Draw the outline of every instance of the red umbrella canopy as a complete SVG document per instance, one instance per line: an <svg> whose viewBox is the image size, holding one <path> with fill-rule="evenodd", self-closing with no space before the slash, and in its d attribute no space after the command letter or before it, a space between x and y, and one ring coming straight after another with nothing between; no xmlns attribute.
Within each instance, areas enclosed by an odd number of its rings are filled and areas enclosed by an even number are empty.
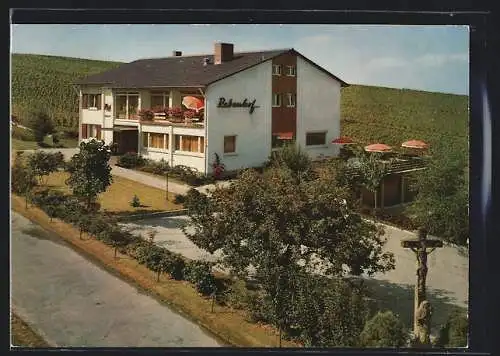
<svg viewBox="0 0 500 356"><path fill-rule="evenodd" d="M186 107L188 109L194 110L198 112L204 108L204 100L200 98L192 96L185 96L182 101L182 105Z"/></svg>
<svg viewBox="0 0 500 356"><path fill-rule="evenodd" d="M341 136L333 140L332 141L333 144L353 144L355 143L353 139L347 136Z"/></svg>
<svg viewBox="0 0 500 356"><path fill-rule="evenodd" d="M407 148L424 149L428 148L428 144L423 141L419 140L408 140L410 141L403 142L401 146Z"/></svg>
<svg viewBox="0 0 500 356"><path fill-rule="evenodd" d="M379 143L375 143L377 144L372 144L364 147L365 151L370 152L391 152L392 150L393 149L389 146L385 144Z"/></svg>

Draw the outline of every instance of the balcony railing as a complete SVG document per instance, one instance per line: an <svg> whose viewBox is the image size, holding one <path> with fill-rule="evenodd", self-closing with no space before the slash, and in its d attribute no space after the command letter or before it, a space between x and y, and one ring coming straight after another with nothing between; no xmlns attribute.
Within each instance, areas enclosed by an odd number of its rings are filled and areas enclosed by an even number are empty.
<svg viewBox="0 0 500 356"><path fill-rule="evenodd" d="M191 110L183 110L179 108L161 109L156 108L154 109L143 109L138 112L138 117L142 123L150 123L189 127L204 127L204 112L198 113Z"/></svg>

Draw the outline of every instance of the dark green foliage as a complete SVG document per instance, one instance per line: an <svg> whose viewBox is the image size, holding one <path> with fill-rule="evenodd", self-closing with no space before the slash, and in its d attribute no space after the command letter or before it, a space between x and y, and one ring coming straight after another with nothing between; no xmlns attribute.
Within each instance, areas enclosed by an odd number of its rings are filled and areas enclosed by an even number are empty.
<svg viewBox="0 0 500 356"><path fill-rule="evenodd" d="M28 156L28 166L31 171L38 177L41 184L43 183L43 178L56 171L64 166L64 156L61 152L57 152L53 153L37 150L36 152Z"/></svg>
<svg viewBox="0 0 500 356"><path fill-rule="evenodd" d="M146 162L146 160L141 156L134 152L129 152L119 157L117 165L121 167L131 169L129 168L143 167Z"/></svg>
<svg viewBox="0 0 500 356"><path fill-rule="evenodd" d="M406 346L409 339L409 335L403 323L396 314L395 316L391 311L387 311L383 312L379 312L373 316L370 320L368 320L360 336L360 347L402 347Z"/></svg>
<svg viewBox="0 0 500 356"><path fill-rule="evenodd" d="M206 296L210 295L216 291L216 284L215 279L211 271L212 267L209 262L195 260L187 264L184 270L184 278L188 281L194 284L198 292Z"/></svg>
<svg viewBox="0 0 500 356"><path fill-rule="evenodd" d="M173 254L172 256L170 268L168 272L169 272L172 278L176 280L180 280L184 279L185 262L182 256L181 256L177 254Z"/></svg>
<svg viewBox="0 0 500 356"><path fill-rule="evenodd" d="M408 212L413 218L416 225L426 227L430 234L442 237L452 243L463 246L467 245L469 233L469 213L468 184L466 174L467 162L461 157L459 152L455 152L441 144L432 150L432 155L428 162L428 169L422 174L416 175L414 188L417 192L415 202L408 208Z"/></svg>
<svg viewBox="0 0 500 356"><path fill-rule="evenodd" d="M177 204L182 204L184 203L186 199L185 195L181 194L176 194L174 198L174 203Z"/></svg>
<svg viewBox="0 0 500 356"><path fill-rule="evenodd" d="M300 149L301 148L294 143L285 145L279 150L274 152L270 157L268 165L271 167L289 169L293 174L293 175L299 179L308 180L313 180L316 176L313 169L312 162L308 154Z"/></svg>
<svg viewBox="0 0 500 356"><path fill-rule="evenodd" d="M141 203L139 197L136 195L134 195L132 201L131 199L130 205L133 207L140 207L141 205Z"/></svg>
<svg viewBox="0 0 500 356"><path fill-rule="evenodd" d="M85 199L88 209L90 210L94 201L96 200L98 194L105 191L112 181L111 169L109 162L111 155L109 147L102 141L96 140L91 140L88 142L81 142L79 153L75 154L67 165L67 169L70 174L70 176L66 182L71 188L75 196Z"/></svg>
<svg viewBox="0 0 500 356"><path fill-rule="evenodd" d="M468 344L468 320L467 315L463 312L456 311L450 315L445 325L442 326L439 333L439 336L436 342L436 346L441 347L445 347L449 348L454 347L466 347Z"/></svg>
<svg viewBox="0 0 500 356"><path fill-rule="evenodd" d="M25 164L24 164L22 156L16 156L11 171L11 188L12 192L19 194L25 195L29 193L37 184L35 176Z"/></svg>
<svg viewBox="0 0 500 356"><path fill-rule="evenodd" d="M33 131L34 138L39 144L43 142L46 135L50 134L54 132L54 125L51 118L46 112L40 111L35 112L31 113L27 124Z"/></svg>

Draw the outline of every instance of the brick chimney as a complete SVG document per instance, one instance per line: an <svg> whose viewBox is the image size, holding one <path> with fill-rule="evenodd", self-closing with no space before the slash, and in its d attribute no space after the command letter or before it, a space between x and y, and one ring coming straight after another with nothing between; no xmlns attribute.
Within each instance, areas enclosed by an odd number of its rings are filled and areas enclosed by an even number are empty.
<svg viewBox="0 0 500 356"><path fill-rule="evenodd" d="M214 53L214 64L221 64L221 63L229 61L233 59L234 49L234 45L230 43L223 43L217 42L216 44L215 42Z"/></svg>
<svg viewBox="0 0 500 356"><path fill-rule="evenodd" d="M172 53L173 54L171 55L175 57L182 56L182 52L180 51L173 51Z"/></svg>

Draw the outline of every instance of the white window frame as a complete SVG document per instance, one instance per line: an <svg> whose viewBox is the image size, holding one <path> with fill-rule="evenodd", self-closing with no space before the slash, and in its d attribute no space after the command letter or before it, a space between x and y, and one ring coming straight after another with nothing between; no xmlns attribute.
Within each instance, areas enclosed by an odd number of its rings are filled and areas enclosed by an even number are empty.
<svg viewBox="0 0 500 356"><path fill-rule="evenodd" d="M272 100L272 107L281 107L282 105L282 97L281 93L273 93ZM275 99L278 98L278 99L275 103Z"/></svg>
<svg viewBox="0 0 500 356"><path fill-rule="evenodd" d="M320 131L310 131L306 132L305 137L305 143L306 147L323 147L327 146L327 137L328 131L326 130L322 130ZM324 134L325 140L326 141L322 144L312 145L308 145L307 142L307 135L310 134L320 134L320 133Z"/></svg>
<svg viewBox="0 0 500 356"><path fill-rule="evenodd" d="M82 105L83 103L83 96L87 96L87 107L82 109L87 110L101 110L103 102L102 104L103 97L102 93L83 93L82 96ZM95 104L97 104L97 96L100 95L101 95L101 107L99 107ZM89 104L90 100L91 97L92 99L92 105Z"/></svg>
<svg viewBox="0 0 500 356"><path fill-rule="evenodd" d="M205 151L204 143L203 145L201 142L201 138L205 136L193 135L174 134L173 139L173 151L176 152L183 154L187 154L204 155L205 153L206 152L201 152L203 146L203 151ZM197 142L198 150L196 151L186 151L182 150L183 144L183 137L185 136L194 137L198 138ZM175 138L175 136L179 136L179 145L180 149L176 149Z"/></svg>
<svg viewBox="0 0 500 356"><path fill-rule="evenodd" d="M279 64L273 64L272 67L272 75L277 76L281 76L282 72L282 66Z"/></svg>
<svg viewBox="0 0 500 356"><path fill-rule="evenodd" d="M287 65L287 73L286 75L291 77L295 77L296 75L296 66L292 65Z"/></svg>
<svg viewBox="0 0 500 356"><path fill-rule="evenodd" d="M117 97L122 96L126 97L126 118L123 120L136 120L130 118L129 107L129 97L133 96L138 98L137 104L138 102L137 108L138 112L141 108L141 100L140 95L139 93L131 92L118 92L114 95L115 109L115 117L119 118L118 117L118 112L116 102L117 104Z"/></svg>
<svg viewBox="0 0 500 356"><path fill-rule="evenodd" d="M296 106L295 98L296 98L294 93L288 93L286 94L287 100L287 107L292 108Z"/></svg>
<svg viewBox="0 0 500 356"><path fill-rule="evenodd" d="M223 155L237 155L237 135L233 134L229 135L224 135L223 138ZM227 137L234 137L234 151L230 152L225 152L225 138Z"/></svg>

